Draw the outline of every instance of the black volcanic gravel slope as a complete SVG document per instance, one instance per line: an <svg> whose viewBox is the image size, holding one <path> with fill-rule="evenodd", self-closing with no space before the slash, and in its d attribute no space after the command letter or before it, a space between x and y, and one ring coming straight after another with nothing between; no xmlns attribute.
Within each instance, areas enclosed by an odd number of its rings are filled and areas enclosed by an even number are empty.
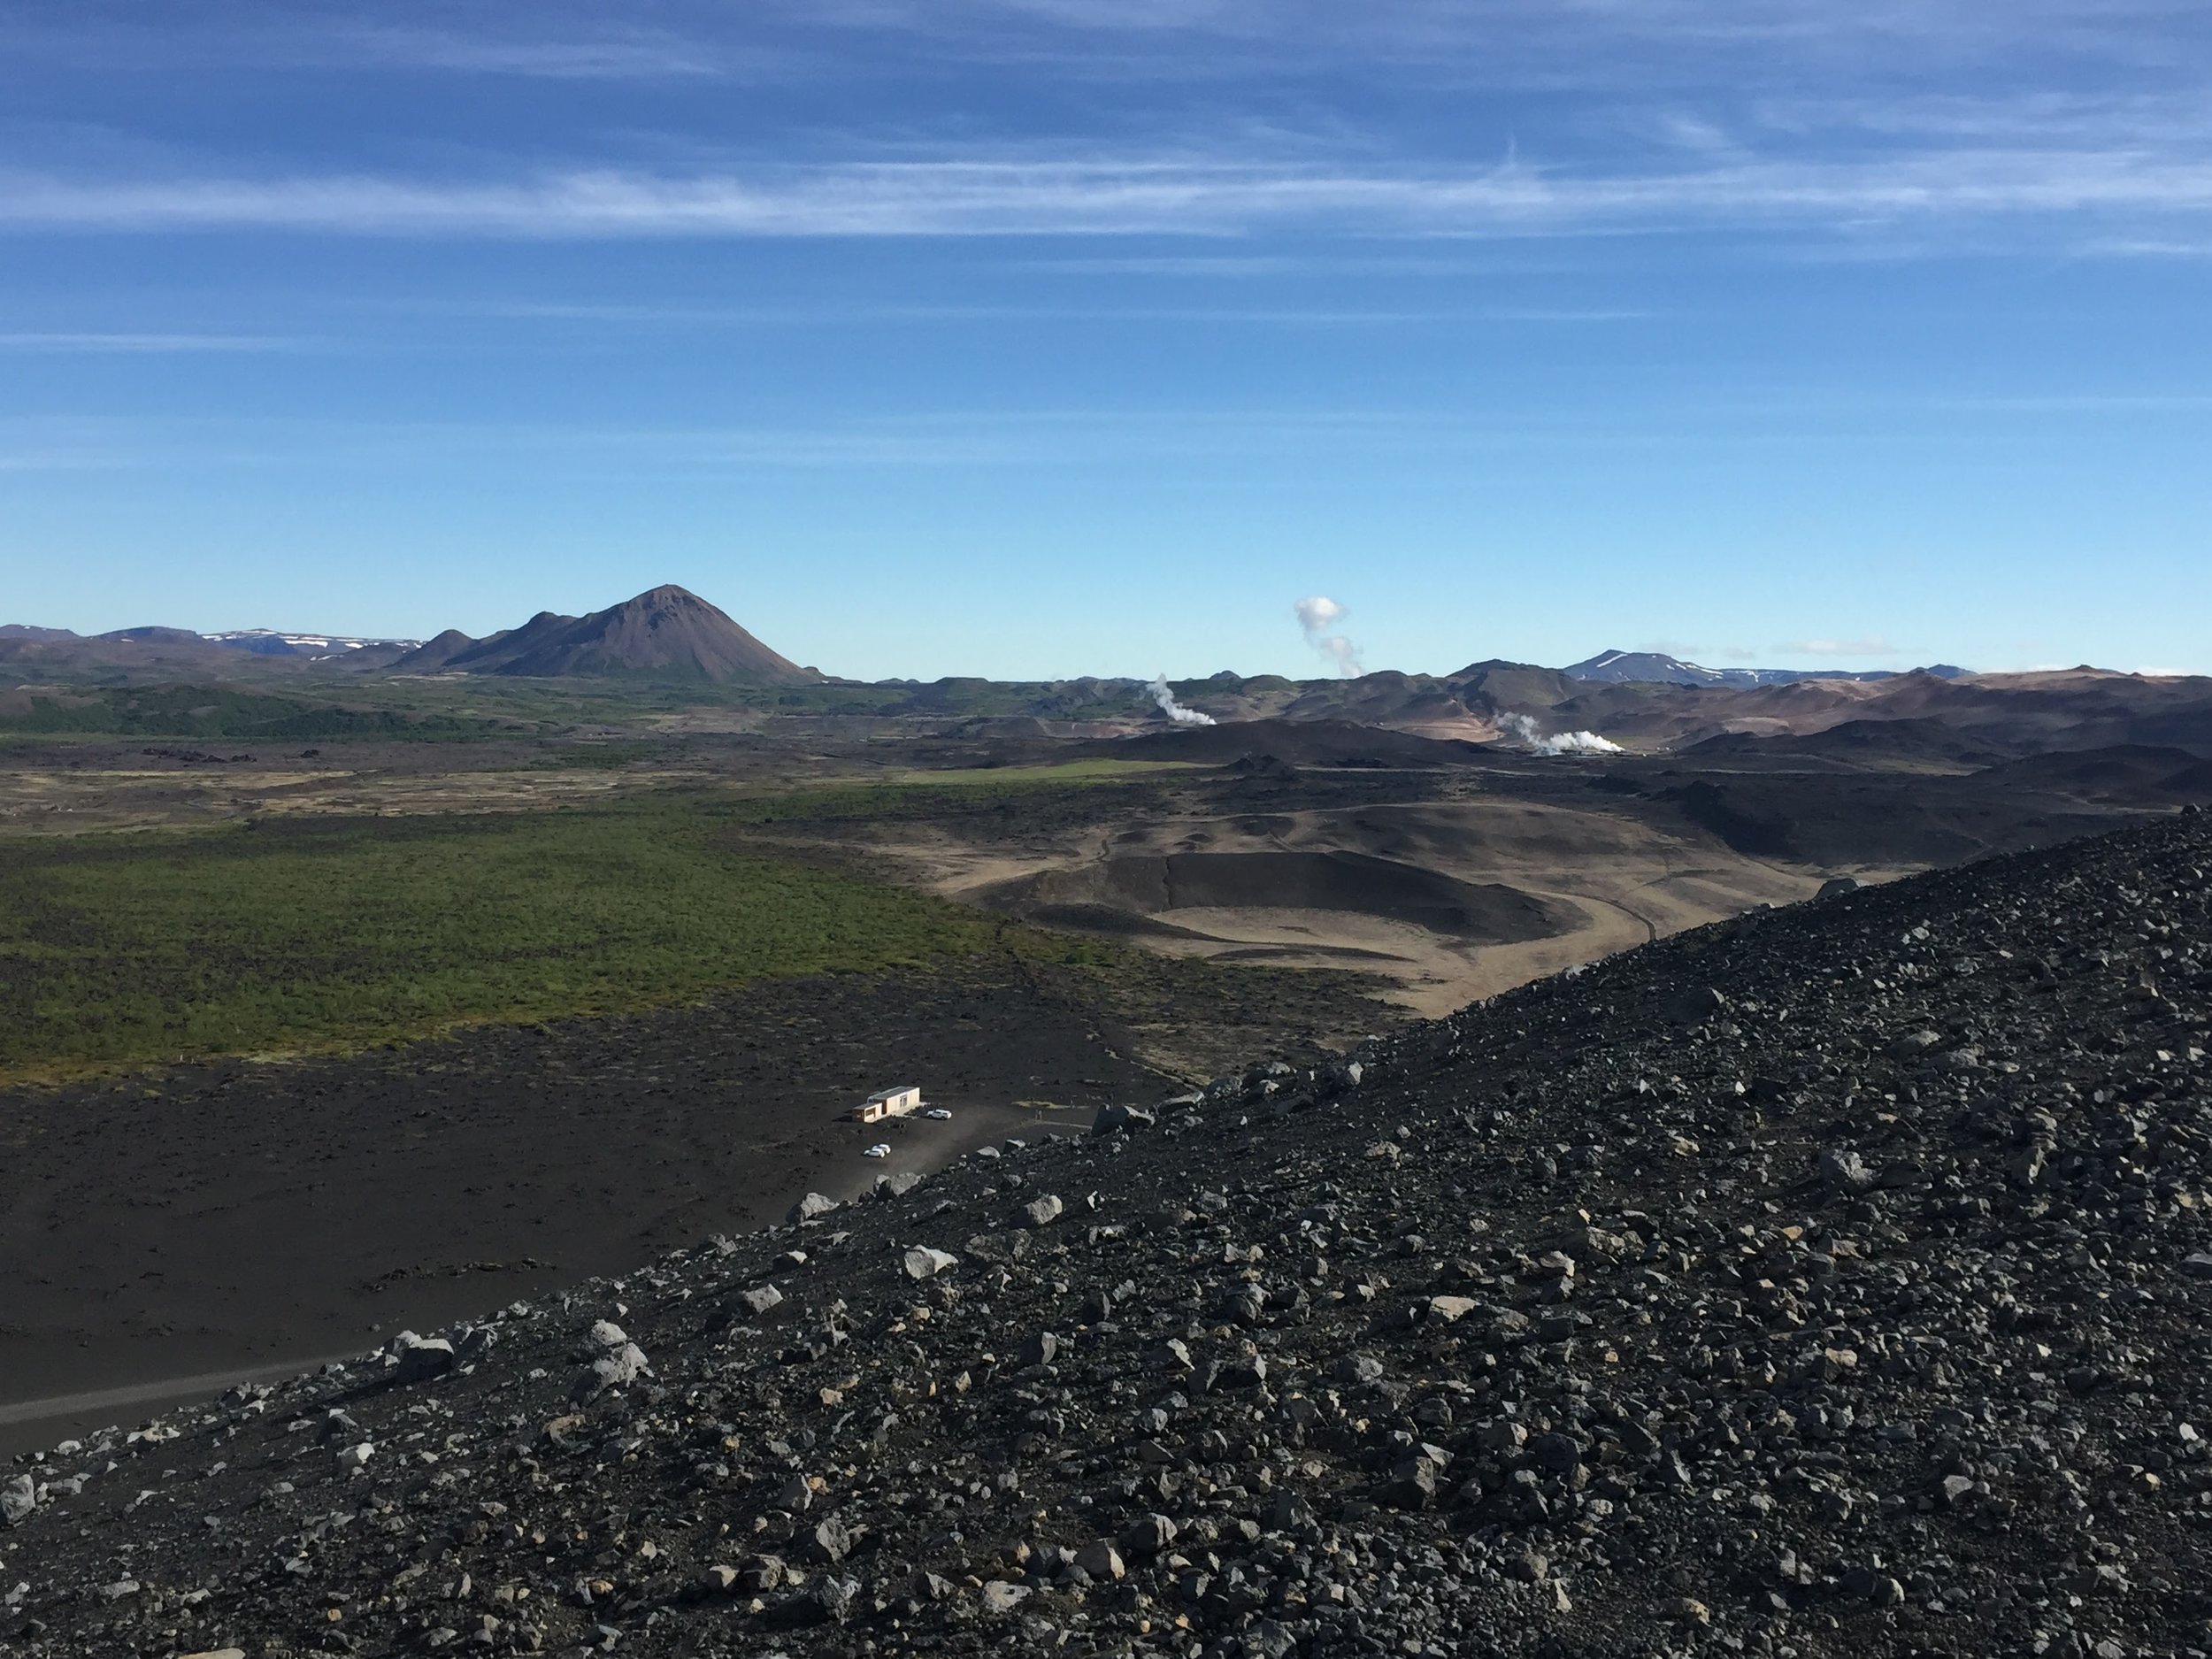
<svg viewBox="0 0 2212 1659"><path fill-rule="evenodd" d="M5 1646L20 1655L461 1651L705 1655L2012 1654L2119 1659L2212 1647L2212 1106L2207 1062L2208 819L2196 814L1703 929L1380 1041L1319 1072L1263 1067L1147 1116L1109 1109L1095 1135L972 1156L932 1179L499 1316L423 1347L65 1448L0 1472Z"/></svg>

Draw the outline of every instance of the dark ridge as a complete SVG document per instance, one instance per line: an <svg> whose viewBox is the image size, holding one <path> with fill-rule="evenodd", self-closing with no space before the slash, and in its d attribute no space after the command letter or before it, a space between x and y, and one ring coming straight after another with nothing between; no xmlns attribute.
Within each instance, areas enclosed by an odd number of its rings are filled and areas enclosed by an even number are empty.
<svg viewBox="0 0 2212 1659"><path fill-rule="evenodd" d="M1786 765L1794 761L1830 762L1859 768L1883 769L1924 764L1985 768L2014 757L2006 746L1984 735L1958 732L1938 719L1924 717L1897 719L1854 719L1808 733L1761 736L1731 732L1691 744L1678 752L1686 762L1722 764L1742 761L1762 765Z"/></svg>
<svg viewBox="0 0 2212 1659"><path fill-rule="evenodd" d="M2117 745L2104 749L2027 757L1989 768L1980 775L1986 780L2008 786L2062 790L2089 799L2128 804L2174 804L2212 798L2212 763L2184 749L2149 745Z"/></svg>
<svg viewBox="0 0 2212 1659"><path fill-rule="evenodd" d="M1747 856L1794 859L1799 856L1785 825L1751 812L1736 806L1724 789L1702 779L1678 788L1660 792L1660 797L1676 801L1689 821L1712 833L1731 849Z"/></svg>
<svg viewBox="0 0 2212 1659"><path fill-rule="evenodd" d="M1464 764L1491 753L1483 744L1431 738L1340 720L1271 719L1223 723L1209 726L1166 726L1124 738L1102 740L1086 746L1083 753L1118 757L1188 761L1216 765L1248 760L1296 765L1432 767Z"/></svg>

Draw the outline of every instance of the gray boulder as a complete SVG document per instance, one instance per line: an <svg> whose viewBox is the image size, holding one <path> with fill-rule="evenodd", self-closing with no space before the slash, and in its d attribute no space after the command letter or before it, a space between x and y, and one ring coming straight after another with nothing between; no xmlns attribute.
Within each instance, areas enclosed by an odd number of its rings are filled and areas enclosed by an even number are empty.
<svg viewBox="0 0 2212 1659"><path fill-rule="evenodd" d="M398 1386L407 1386L441 1377L452 1370L457 1362L453 1346L446 1338L422 1338L411 1332L402 1332L394 1340L387 1352L396 1361L392 1380Z"/></svg>
<svg viewBox="0 0 2212 1659"><path fill-rule="evenodd" d="M1821 1183L1833 1192L1855 1195L1870 1191L1876 1183L1876 1175L1855 1150L1830 1148L1822 1150L1817 1161L1816 1175Z"/></svg>
<svg viewBox="0 0 2212 1659"><path fill-rule="evenodd" d="M931 1247L918 1246L905 1251L902 1260L903 1270L909 1278L918 1281L932 1279L957 1266L960 1258L952 1253Z"/></svg>
<svg viewBox="0 0 2212 1659"><path fill-rule="evenodd" d="M1675 1024L1685 1026L1697 1026L1724 1012L1728 1006L1726 999L1717 991L1709 987L1695 987L1682 991L1671 1000L1666 1010L1668 1018Z"/></svg>
<svg viewBox="0 0 2212 1659"><path fill-rule="evenodd" d="M1141 1516L1122 1532L1118 1540L1120 1550L1127 1555L1138 1559L1148 1559L1164 1553L1175 1543L1179 1532L1176 1524L1166 1516L1155 1512Z"/></svg>
<svg viewBox="0 0 2212 1659"><path fill-rule="evenodd" d="M1154 1126L1156 1122L1156 1114L1142 1109L1119 1104L1110 1104L1101 1110L1094 1122L1091 1133L1095 1136L1106 1136Z"/></svg>
<svg viewBox="0 0 2212 1659"><path fill-rule="evenodd" d="M652 1373L644 1352L611 1323L602 1321L593 1327L592 1342L602 1350L574 1379L569 1394L572 1403L588 1404L610 1389L625 1386Z"/></svg>
<svg viewBox="0 0 2212 1659"><path fill-rule="evenodd" d="M1093 1578L1102 1582L1121 1580L1125 1575L1125 1567L1122 1557L1110 1541L1098 1539L1082 1548L1077 1553L1075 1563Z"/></svg>
<svg viewBox="0 0 2212 1659"><path fill-rule="evenodd" d="M1024 1206L1020 1213L1025 1225L1033 1228L1042 1228L1057 1220L1064 1212L1064 1207L1062 1200L1056 1194L1047 1194Z"/></svg>
<svg viewBox="0 0 2212 1659"><path fill-rule="evenodd" d="M1033 1594L1026 1586L1005 1580L990 1580L982 1585L980 1594L981 1603L986 1613L1010 1614Z"/></svg>
<svg viewBox="0 0 2212 1659"><path fill-rule="evenodd" d="M810 1192L792 1206L786 1217L787 1225L805 1225L818 1220L838 1208L837 1202L818 1193Z"/></svg>

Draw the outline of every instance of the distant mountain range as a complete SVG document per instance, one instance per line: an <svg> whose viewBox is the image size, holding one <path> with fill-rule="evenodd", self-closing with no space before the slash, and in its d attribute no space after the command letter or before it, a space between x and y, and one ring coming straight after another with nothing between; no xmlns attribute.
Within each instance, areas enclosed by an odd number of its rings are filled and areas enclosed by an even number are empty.
<svg viewBox="0 0 2212 1659"><path fill-rule="evenodd" d="M518 626L477 638L451 628L426 641L253 628L206 634L150 625L82 637L68 630L19 625L0 626L0 660L42 658L57 665L150 666L211 649L406 674L464 673L526 677L619 676L749 684L802 684L823 681L820 672L800 666L759 641L718 608L679 586L664 585L607 609L577 618L543 611ZM1558 671L1509 665L1574 681L1753 688L1816 680L1869 682L1896 679L1900 672L1704 667L1660 652L1608 650ZM1370 693L1388 701L1402 675L1368 675ZM1910 671L1949 680L1966 678L1969 671L1947 664ZM1505 664L1485 663L1447 680Z"/></svg>
<svg viewBox="0 0 2212 1659"><path fill-rule="evenodd" d="M206 634L149 625L83 637L68 630L19 625L0 626L0 661L99 667L181 666L196 652L219 650L405 675L461 673L549 678L617 676L743 684L807 684L826 678L775 652L711 603L678 586L664 585L607 609L577 618L543 611L518 626L477 638L451 628L426 641L253 628ZM1460 681L1478 671L1506 667L1577 681L1747 689L1816 680L1872 682L1900 678L1900 672L1704 667L1660 652L1608 650L1557 671L1525 664L1480 664L1440 680L1386 671L1342 686L1331 700L1392 702L1407 679L1432 685ZM1908 671L1948 680L1966 678L1970 672L1949 664ZM1214 680L1247 683L1242 676L1224 673Z"/></svg>
<svg viewBox="0 0 2212 1659"><path fill-rule="evenodd" d="M1382 670L1353 678L1304 680L1226 672L1171 685L1182 703L1223 722L1344 722L1444 741L1509 742L1547 753L1603 744L1660 750L1716 738L1802 736L1852 726L1834 745L1906 746L1924 760L2121 743L2174 746L2212 757L2212 680L2116 674L2085 668L2038 674L1976 674L1947 664L1901 672L1706 667L1661 653L1609 650L1561 670L1493 658L1440 676ZM12 679L182 683L299 676L303 680L476 676L779 687L782 707L929 718L1133 723L1156 718L1148 686L1137 677L1004 683L957 676L932 682L833 680L776 652L714 605L678 586L663 586L580 618L547 612L481 639L451 629L425 642L256 629L211 634L157 626L132 627L87 639L61 629L0 626L0 672Z"/></svg>
<svg viewBox="0 0 2212 1659"><path fill-rule="evenodd" d="M1562 670L1492 658L1440 676L1381 670L1355 677L1308 680L1227 672L1170 684L1179 703L1223 723L1333 723L1441 743L1497 743L1541 755L1669 750L1717 739L1733 764L1754 765L1757 739L1816 740L1805 752L1824 764L1852 764L1869 753L1938 768L2030 753L2124 744L2179 749L2212 760L2212 678L2120 674L2086 667L2032 673L1970 673L1947 664L1900 672L1708 668L1660 653L1607 651ZM962 722L1099 723L1125 730L1164 719L1148 683L1134 676L1008 683L957 676L931 681L833 680L775 652L715 606L679 587L664 586L581 618L547 612L480 639L451 629L426 642L255 629L217 634L147 626L88 638L50 627L0 626L0 702L34 703L43 681L110 685L284 684L337 692L348 682L481 675L551 681L773 687L781 710ZM1182 728L1184 744L1234 744L1235 736L1202 726ZM1359 752L1384 753L1370 737Z"/></svg>
<svg viewBox="0 0 2212 1659"><path fill-rule="evenodd" d="M1660 653L1608 650L1560 671L1571 678L1611 683L1662 683L1698 686L1752 687L1810 680L1878 680L1896 678L1901 672L1924 672L1943 679L1961 679L1971 672L1951 664L1937 664L1910 671L1870 670L1860 671L1753 668L1711 669Z"/></svg>
<svg viewBox="0 0 2212 1659"><path fill-rule="evenodd" d="M221 646L270 656L304 656L314 657L338 656L370 648L413 649L419 641L402 639L377 639L315 634L290 634L265 629L246 629L223 632L202 636Z"/></svg>
<svg viewBox="0 0 2212 1659"><path fill-rule="evenodd" d="M315 634L288 634L265 629L246 629L204 634L188 629L151 626L120 629L96 635L81 636L70 630L19 625L0 626L0 641L26 641L57 644L72 641L182 646L205 645L277 657L329 657L377 648L411 649L422 643L415 640L380 639Z"/></svg>
<svg viewBox="0 0 2212 1659"><path fill-rule="evenodd" d="M619 677L742 684L806 684L824 679L817 670L801 667L761 642L716 606L672 584L579 618L542 611L521 626L478 639L450 629L426 641L247 629L205 634L180 628L146 625L85 637L66 630L16 625L0 626L0 662L23 669L73 670L218 670L221 657L238 651L266 659L403 675L462 673L546 677Z"/></svg>

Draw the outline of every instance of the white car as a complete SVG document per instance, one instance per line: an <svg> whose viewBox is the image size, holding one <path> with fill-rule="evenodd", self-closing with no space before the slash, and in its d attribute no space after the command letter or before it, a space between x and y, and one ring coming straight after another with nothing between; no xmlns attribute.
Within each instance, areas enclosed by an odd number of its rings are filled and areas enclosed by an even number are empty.
<svg viewBox="0 0 2212 1659"><path fill-rule="evenodd" d="M949 1110L940 1108L932 1108L925 1110L924 1116L929 1119L941 1121L949 1121L953 1115Z"/></svg>
<svg viewBox="0 0 2212 1659"><path fill-rule="evenodd" d="M892 1149L888 1143L878 1142L864 1149L863 1156L879 1159L888 1157Z"/></svg>

